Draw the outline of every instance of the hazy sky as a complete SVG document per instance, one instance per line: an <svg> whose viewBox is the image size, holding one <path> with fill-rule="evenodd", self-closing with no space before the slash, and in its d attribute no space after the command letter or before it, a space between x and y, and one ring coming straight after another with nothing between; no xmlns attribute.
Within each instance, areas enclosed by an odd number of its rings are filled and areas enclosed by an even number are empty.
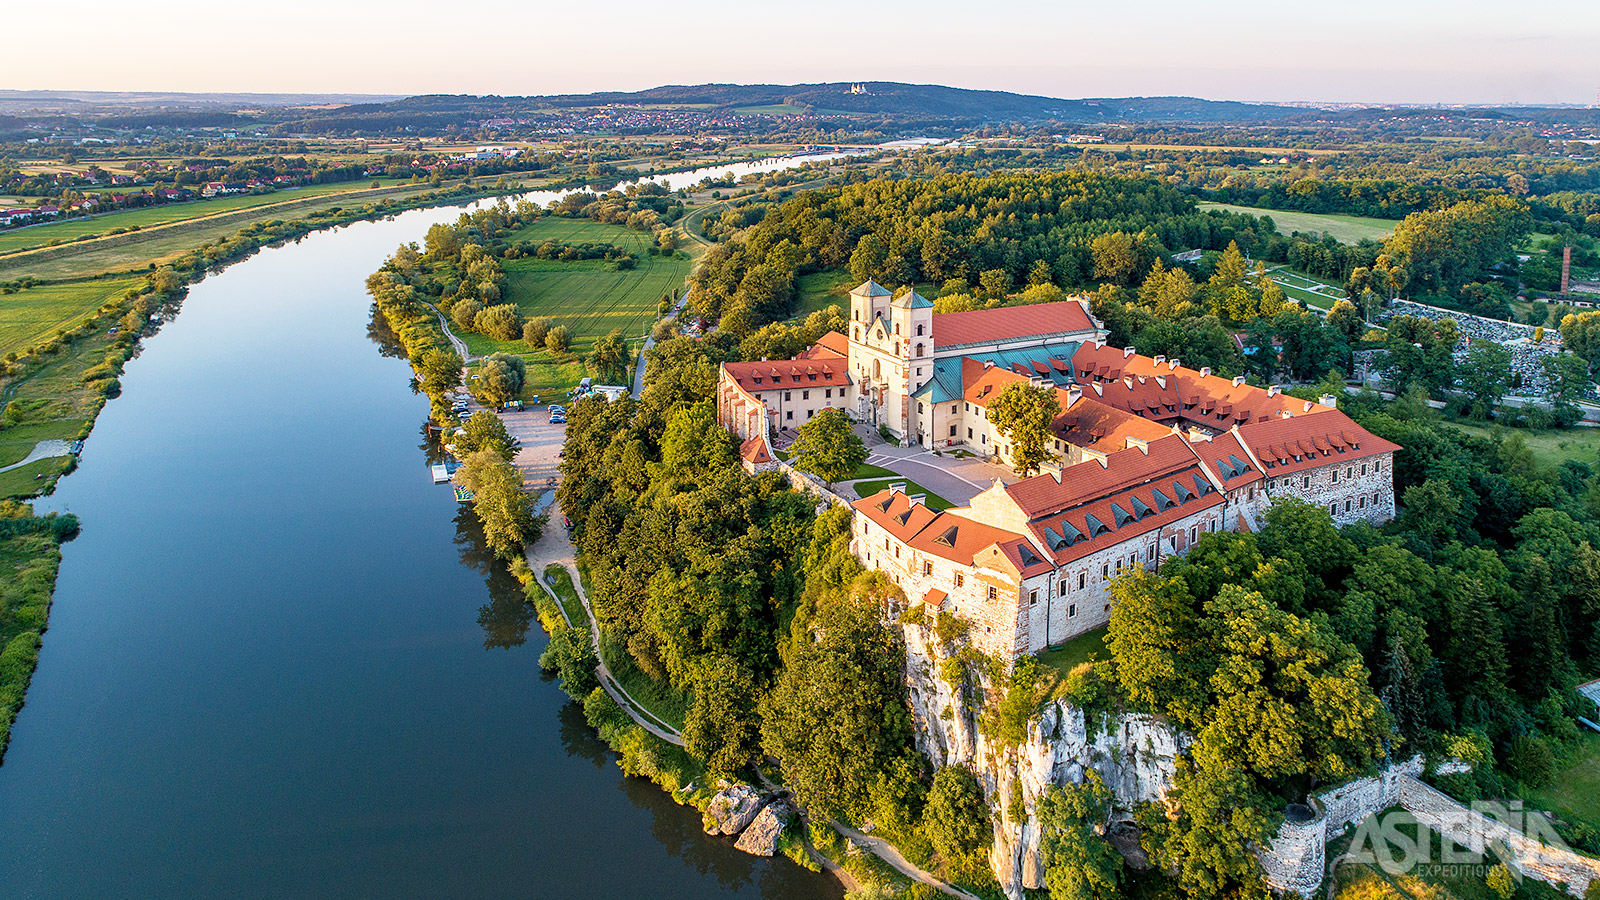
<svg viewBox="0 0 1600 900"><path fill-rule="evenodd" d="M15 3L1 14L0 89L529 94L629 90L670 83L894 80L1061 96L1191 95L1214 99L1403 102L1595 102L1600 85L1600 1L1530 0L1492 4L1478 0L1347 0L1331 3L1242 0L1224 5L1172 0L1125 2L830 0L784 4L707 0L697 3L627 0L605 2L293 0L262 4L200 0L157 0L141 5L83 0L70 5L70 20L93 25L94 38L76 39L62 34L64 8L41 2Z"/></svg>

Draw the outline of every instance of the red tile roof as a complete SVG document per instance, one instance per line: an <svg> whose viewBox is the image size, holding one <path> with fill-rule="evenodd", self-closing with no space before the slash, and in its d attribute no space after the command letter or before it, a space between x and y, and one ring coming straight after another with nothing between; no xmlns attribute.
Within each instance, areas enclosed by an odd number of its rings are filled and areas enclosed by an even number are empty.
<svg viewBox="0 0 1600 900"><path fill-rule="evenodd" d="M840 332L834 331L824 335L810 348L796 358L822 358L829 353L840 358L847 358L849 344L847 336Z"/></svg>
<svg viewBox="0 0 1600 900"><path fill-rule="evenodd" d="M1058 398L1065 411L1052 422L1052 430L1058 438L1074 445L1108 453L1126 449L1128 437L1152 443L1172 434L1170 427L1095 400L1092 394L1087 398L1081 397L1069 406L1067 391L1058 391Z"/></svg>
<svg viewBox="0 0 1600 900"><path fill-rule="evenodd" d="M1263 474L1269 478L1334 464L1340 461L1361 459L1401 449L1398 445L1371 434L1363 429L1342 412L1318 406L1322 411L1242 425L1238 430L1239 435L1265 468Z"/></svg>
<svg viewBox="0 0 1600 900"><path fill-rule="evenodd" d="M902 542L919 551L970 566L977 554L991 546L1025 540L1023 536L948 512L935 512L923 504L912 505L903 492L892 492L887 488L874 495L854 502L853 507Z"/></svg>
<svg viewBox="0 0 1600 900"><path fill-rule="evenodd" d="M742 459L755 465L762 465L772 461L772 457L768 451L767 443L761 436L757 436L742 443L738 454Z"/></svg>
<svg viewBox="0 0 1600 900"><path fill-rule="evenodd" d="M1004 342L1032 336L1093 331L1093 326L1082 304L1074 300L1058 302L940 314L933 315L932 333L936 348L947 348L965 345Z"/></svg>
<svg viewBox="0 0 1600 900"><path fill-rule="evenodd" d="M800 358L767 362L730 362L722 364L721 369L744 389L753 393L764 391L817 387L842 387L851 383L845 361L828 356L816 358Z"/></svg>

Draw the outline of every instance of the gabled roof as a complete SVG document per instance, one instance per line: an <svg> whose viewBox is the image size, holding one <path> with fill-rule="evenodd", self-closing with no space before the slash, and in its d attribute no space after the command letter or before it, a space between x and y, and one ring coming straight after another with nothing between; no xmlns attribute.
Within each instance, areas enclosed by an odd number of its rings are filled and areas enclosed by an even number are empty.
<svg viewBox="0 0 1600 900"><path fill-rule="evenodd" d="M815 344L797 356L796 359L817 359L822 358L830 354L840 358L848 358L849 341L846 335L841 332L833 331L821 336Z"/></svg>
<svg viewBox="0 0 1600 900"><path fill-rule="evenodd" d="M934 314L932 333L936 349L946 349L970 345L1000 343L1036 336L1094 333L1095 329L1083 305L1075 299L1057 302L939 314Z"/></svg>
<svg viewBox="0 0 1600 900"><path fill-rule="evenodd" d="M1058 397L1064 410L1052 423L1051 430L1057 438L1074 445L1108 453L1122 450L1128 447L1127 438L1150 442L1159 440L1172 434L1169 427L1101 402L1094 402L1094 396L1080 397L1069 405L1067 392L1059 390Z"/></svg>
<svg viewBox="0 0 1600 900"><path fill-rule="evenodd" d="M1269 478L1334 464L1342 460L1357 460L1401 449L1398 445L1371 434L1338 410L1319 407L1323 411L1238 426L1238 436L1264 467L1263 475Z"/></svg>
<svg viewBox="0 0 1600 900"><path fill-rule="evenodd" d="M849 377L845 360L825 352L815 358L799 357L792 360L746 362L729 362L721 364L722 377L732 377L745 391L754 392L808 388L841 387L852 383Z"/></svg>
<svg viewBox="0 0 1600 900"><path fill-rule="evenodd" d="M1182 436L1170 434L1148 444L1148 451L1132 449L1110 454L1104 465L1093 460L1068 467L1061 472L1061 480L1050 474L1037 475L1004 487L1007 493L1022 512L1033 519L1079 505L1092 498L1107 496L1127 487L1147 482L1198 465Z"/></svg>
<svg viewBox="0 0 1600 900"><path fill-rule="evenodd" d="M763 465L772 461L772 457L768 451L767 441L759 435L742 443L739 450L739 454L742 459L754 465Z"/></svg>
<svg viewBox="0 0 1600 900"><path fill-rule="evenodd" d="M1024 376L998 367L986 367L981 363L970 358L962 358L963 399L981 407L987 407L988 403L997 397L1006 384L1016 381L1028 381Z"/></svg>
<svg viewBox="0 0 1600 900"><path fill-rule="evenodd" d="M969 566L973 564L976 555L989 547L1027 540L1024 536L972 520L950 512L935 512L922 503L913 505L906 494L886 488L872 496L855 501L852 506L864 516L916 550ZM1011 552L1000 550L1016 563L1023 555L1013 547Z"/></svg>

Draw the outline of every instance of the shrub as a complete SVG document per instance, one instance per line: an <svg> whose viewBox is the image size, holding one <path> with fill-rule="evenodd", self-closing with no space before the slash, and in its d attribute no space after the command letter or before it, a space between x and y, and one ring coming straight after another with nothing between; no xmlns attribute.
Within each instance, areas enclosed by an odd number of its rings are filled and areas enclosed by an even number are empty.
<svg viewBox="0 0 1600 900"><path fill-rule="evenodd" d="M481 333L498 340L507 341L515 340L522 334L523 322L514 305L502 304L485 308L476 314L474 321L474 328Z"/></svg>
<svg viewBox="0 0 1600 900"><path fill-rule="evenodd" d="M451 315L457 325L464 330L470 330L474 328L477 316L484 307L476 300L469 299L457 303L451 310Z"/></svg>
<svg viewBox="0 0 1600 900"><path fill-rule="evenodd" d="M548 351L554 354L565 354L570 348L571 344L570 329L564 325L557 325L550 329L546 337L545 345Z"/></svg>

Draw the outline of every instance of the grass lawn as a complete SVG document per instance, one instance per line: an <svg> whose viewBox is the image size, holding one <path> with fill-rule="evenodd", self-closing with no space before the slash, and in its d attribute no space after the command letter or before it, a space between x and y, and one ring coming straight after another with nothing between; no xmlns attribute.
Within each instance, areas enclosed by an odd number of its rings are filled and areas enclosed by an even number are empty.
<svg viewBox="0 0 1600 900"><path fill-rule="evenodd" d="M829 269L801 276L797 281L794 316L801 319L826 307L836 305L848 312L849 291L856 286L847 269Z"/></svg>
<svg viewBox="0 0 1600 900"><path fill-rule="evenodd" d="M58 457L38 460L25 466L5 472L0 472L0 499L26 499L40 493L49 486L66 471L73 457Z"/></svg>
<svg viewBox="0 0 1600 900"><path fill-rule="evenodd" d="M1345 288L1341 285L1281 266L1268 273L1290 299L1297 300L1308 306L1327 311L1337 300L1345 298ZM1318 286L1324 290L1318 291Z"/></svg>
<svg viewBox="0 0 1600 900"><path fill-rule="evenodd" d="M1354 243L1367 238L1379 240L1391 234L1398 221L1378 218L1333 214L1317 214L1249 207L1209 202L1199 203L1200 209L1218 209L1272 218L1278 232L1286 236L1296 231L1314 234L1326 232L1341 242Z"/></svg>
<svg viewBox="0 0 1600 900"><path fill-rule="evenodd" d="M258 195L245 194L115 211L88 217L48 223L0 232L0 254L49 245L51 241L68 242L84 235L106 235L114 229L144 228L307 198L370 188L372 178L358 181L317 185ZM380 179L386 187L404 183L394 179Z"/></svg>
<svg viewBox="0 0 1600 900"><path fill-rule="evenodd" d="M1055 648L1045 650L1035 654L1035 660L1042 666L1057 671L1060 675L1064 676L1079 664L1090 661L1091 657L1104 660L1110 658L1111 654L1104 642L1109 630L1105 627L1101 627L1078 636Z"/></svg>
<svg viewBox="0 0 1600 900"><path fill-rule="evenodd" d="M35 286L12 294L0 294L0 356L31 347L53 335L58 329L69 331L98 310L104 303L141 284L143 277L128 277Z"/></svg>
<svg viewBox="0 0 1600 900"><path fill-rule="evenodd" d="M871 464L863 463L856 470L851 479L878 478L891 478L898 477L897 473L885 468Z"/></svg>
<svg viewBox="0 0 1600 900"><path fill-rule="evenodd" d="M1545 429L1541 430L1499 428L1451 420L1447 424L1467 433L1492 438L1497 432L1507 439L1519 436L1542 465L1557 465L1569 459L1592 464L1600 461L1600 428Z"/></svg>
<svg viewBox="0 0 1600 900"><path fill-rule="evenodd" d="M1584 822L1592 827L1600 828L1600 735L1586 729L1577 743L1560 762L1561 768L1550 786L1528 793L1525 799L1538 808L1554 812L1565 818Z"/></svg>
<svg viewBox="0 0 1600 900"><path fill-rule="evenodd" d="M904 482L906 492L913 495L920 493L927 495L925 501L929 508L937 511L952 508L954 504L910 480L896 476L896 477L873 481L856 482L853 486L859 497L868 497L886 488L891 484Z"/></svg>

